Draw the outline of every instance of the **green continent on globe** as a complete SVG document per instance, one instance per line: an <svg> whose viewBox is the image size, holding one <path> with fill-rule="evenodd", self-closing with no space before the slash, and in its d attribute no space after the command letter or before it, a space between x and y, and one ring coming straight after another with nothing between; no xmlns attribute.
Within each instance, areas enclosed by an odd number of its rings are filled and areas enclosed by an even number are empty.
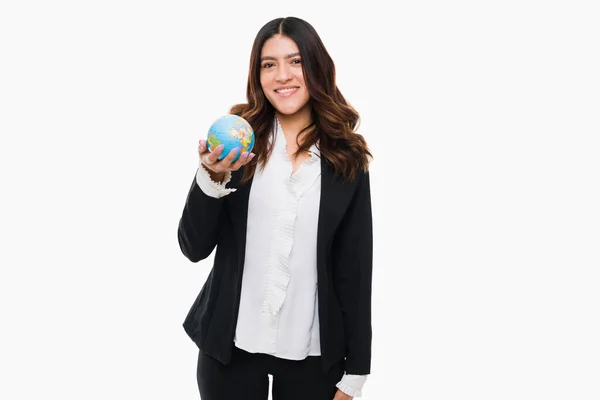
<svg viewBox="0 0 600 400"><path fill-rule="evenodd" d="M216 135L214 134L209 134L207 138L207 140L211 149L211 151L221 144L221 141L217 139Z"/></svg>

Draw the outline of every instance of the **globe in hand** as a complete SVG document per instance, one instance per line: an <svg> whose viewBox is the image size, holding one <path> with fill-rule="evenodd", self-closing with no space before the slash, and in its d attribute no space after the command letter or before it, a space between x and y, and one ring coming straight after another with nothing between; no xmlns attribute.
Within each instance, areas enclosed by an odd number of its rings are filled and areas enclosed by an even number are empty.
<svg viewBox="0 0 600 400"><path fill-rule="evenodd" d="M228 114L216 120L209 129L207 138L208 148L210 152L214 151L219 145L223 144L225 148L217 160L223 160L235 147L240 149L234 160L235 163L243 152L250 152L253 148L255 142L253 129L246 120L236 115Z"/></svg>

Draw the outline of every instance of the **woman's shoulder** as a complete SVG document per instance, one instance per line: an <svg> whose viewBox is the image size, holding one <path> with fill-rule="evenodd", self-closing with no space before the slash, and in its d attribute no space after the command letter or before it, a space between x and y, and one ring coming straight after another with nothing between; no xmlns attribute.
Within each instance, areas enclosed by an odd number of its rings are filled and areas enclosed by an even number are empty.
<svg viewBox="0 0 600 400"><path fill-rule="evenodd" d="M325 170L327 170L322 172L330 173L336 181L341 184L349 185L354 186L363 184L368 183L369 178L370 174L369 164L359 166L355 169L353 175L352 173L344 175L341 171L336 171L334 165L329 161L325 158L322 158L323 162L322 165Z"/></svg>

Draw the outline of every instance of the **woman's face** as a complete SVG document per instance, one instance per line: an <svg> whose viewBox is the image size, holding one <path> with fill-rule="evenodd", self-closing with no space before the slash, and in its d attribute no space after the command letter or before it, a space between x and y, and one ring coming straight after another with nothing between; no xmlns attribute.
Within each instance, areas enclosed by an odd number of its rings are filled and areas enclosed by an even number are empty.
<svg viewBox="0 0 600 400"><path fill-rule="evenodd" d="M305 84L302 68L301 59L298 47L294 41L288 37L280 35L275 35L267 40L262 47L261 54L260 83L265 96L278 112L287 116L292 116L307 107L310 96Z"/></svg>

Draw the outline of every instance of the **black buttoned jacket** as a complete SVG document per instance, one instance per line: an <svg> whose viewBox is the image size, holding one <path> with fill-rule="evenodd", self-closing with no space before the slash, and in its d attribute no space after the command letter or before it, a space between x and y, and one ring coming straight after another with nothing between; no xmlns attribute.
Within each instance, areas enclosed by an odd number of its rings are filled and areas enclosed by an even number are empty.
<svg viewBox="0 0 600 400"><path fill-rule="evenodd" d="M372 330L371 321L372 255L372 218L369 173L360 171L355 179L350 181L335 177L329 163L322 157L321 192L317 241L318 307L320 326L321 357L323 370L328 371L331 366L345 359L346 374L370 375ZM189 336L203 352L226 364L230 362L239 308L245 252L247 216L249 194L252 181L241 183L243 168L233 173L228 187L235 187L236 191L219 199L206 196L193 179L178 227L178 238L181 251L193 263L206 258L217 248L212 269L182 325Z"/></svg>

